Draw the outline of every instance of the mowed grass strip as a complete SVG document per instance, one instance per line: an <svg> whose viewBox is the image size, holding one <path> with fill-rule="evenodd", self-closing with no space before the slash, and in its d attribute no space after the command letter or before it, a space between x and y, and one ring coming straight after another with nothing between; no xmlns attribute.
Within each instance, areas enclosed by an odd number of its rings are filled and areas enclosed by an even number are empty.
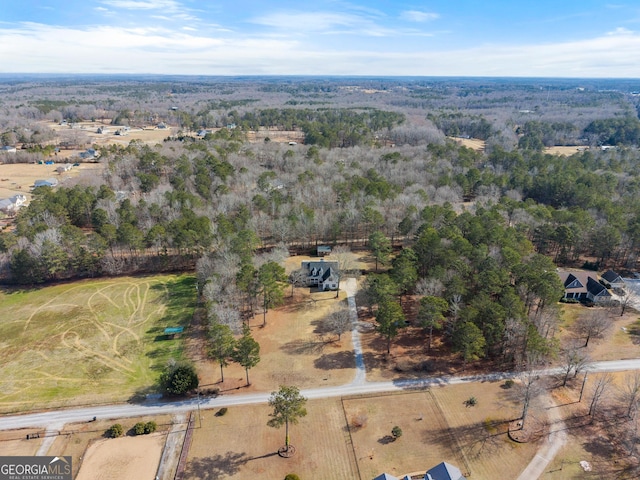
<svg viewBox="0 0 640 480"><path fill-rule="evenodd" d="M168 326L187 326L192 318L196 300L195 277L188 275L163 275L154 276L88 280L30 290L0 291L0 348L2 359L0 366L0 413L53 406L125 400L135 394L151 390L169 357L182 358L184 340L168 338L163 333Z"/></svg>

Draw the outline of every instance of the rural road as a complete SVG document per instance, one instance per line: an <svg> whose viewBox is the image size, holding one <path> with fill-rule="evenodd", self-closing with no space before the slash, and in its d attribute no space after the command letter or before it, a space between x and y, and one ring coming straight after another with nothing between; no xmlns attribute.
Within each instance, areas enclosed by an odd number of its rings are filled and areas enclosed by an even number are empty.
<svg viewBox="0 0 640 480"><path fill-rule="evenodd" d="M33 427L47 428L51 424L58 425L68 423L87 421L95 416L99 419L104 419L166 414L176 414L196 409L200 403L200 409L211 409L223 407L267 403L270 393L262 393L231 395L223 395L213 398L189 399L170 402L155 401L139 404L125 404L67 409L19 415L8 415L0 417L0 430L6 430ZM342 386L326 387L302 390L301 394L310 399L315 399L425 388L432 386L439 386L478 382L497 381L515 377L513 372L454 377L449 376L397 381L350 383ZM590 372L610 372L640 369L640 359L598 362L591 365ZM542 369L538 373L545 376L562 374L562 369Z"/></svg>

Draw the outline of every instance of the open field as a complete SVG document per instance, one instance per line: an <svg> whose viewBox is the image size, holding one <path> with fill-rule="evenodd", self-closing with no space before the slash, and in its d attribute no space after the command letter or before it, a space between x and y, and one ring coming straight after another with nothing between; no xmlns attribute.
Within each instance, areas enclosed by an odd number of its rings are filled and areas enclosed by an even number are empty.
<svg viewBox="0 0 640 480"><path fill-rule="evenodd" d="M97 163L82 163L77 167L73 167L70 171L60 174L56 172L57 164L52 165L36 164L0 164L0 198L7 198L17 194L22 194L26 196L28 200L31 198L31 189L35 181L51 178L57 179L62 186L81 175L100 175L104 165Z"/></svg>
<svg viewBox="0 0 640 480"><path fill-rule="evenodd" d="M122 128L123 126L111 125L110 120L106 120L105 123L95 122L81 122L74 124L73 131L74 129L90 138L92 145L102 145L113 144L128 145L131 140L138 140L144 143L151 144L161 143L166 138L176 133L178 128L171 128L159 129L155 127L141 128L131 128L124 136L115 135L116 131ZM70 125L61 125L50 122L46 124L56 132L73 130ZM107 127L108 133L99 134L96 130L100 127Z"/></svg>
<svg viewBox="0 0 640 480"><path fill-rule="evenodd" d="M202 479L257 478L282 479L289 473L297 473L302 478L318 480L342 480L358 478L352 452L348 444L344 417L339 398L307 402L308 415L300 420L299 424L290 426L291 444L297 448L296 456L288 459L280 458L276 452L284 443L284 428L277 430L266 425L271 411L267 405L230 407L224 416L216 416L213 411L203 412L202 428L195 428L184 479L198 480Z"/></svg>
<svg viewBox="0 0 640 480"><path fill-rule="evenodd" d="M104 480L132 479L141 480L154 480L166 436L162 433L152 433L154 434L131 437L125 437L114 439L102 439L92 444L87 450L84 455L81 468L75 480L93 480L97 478Z"/></svg>
<svg viewBox="0 0 640 480"><path fill-rule="evenodd" d="M310 401L307 405L308 415L290 429L292 443L297 449L295 456L286 460L275 453L284 443L284 431L271 429L266 425L270 411L268 406L231 407L224 416L216 416L213 411L203 413L202 428L195 428L186 470L188 479L215 478L256 478L267 473L269 478L283 478L288 473L297 473L302 478L321 480L370 479L385 471L396 475L423 472L442 461L447 461L458 466L463 472L472 473L472 478L515 478L533 456L538 444L517 444L506 437L506 423L517 414L517 409L497 383L482 385L467 385L391 394ZM471 393L478 397L478 405L469 409L461 400ZM393 442L391 430L395 424L403 429L403 436ZM353 426L358 419L362 421L362 427Z"/></svg>
<svg viewBox="0 0 640 480"><path fill-rule="evenodd" d="M194 278L188 275L165 275L149 277L87 280L26 291L5 291L0 294L0 335L4 360L0 368L0 412L10 412L72 404L85 404L121 401L152 386L169 357L179 357L182 353L182 339L166 339L162 332L166 326L189 325L195 303Z"/></svg>

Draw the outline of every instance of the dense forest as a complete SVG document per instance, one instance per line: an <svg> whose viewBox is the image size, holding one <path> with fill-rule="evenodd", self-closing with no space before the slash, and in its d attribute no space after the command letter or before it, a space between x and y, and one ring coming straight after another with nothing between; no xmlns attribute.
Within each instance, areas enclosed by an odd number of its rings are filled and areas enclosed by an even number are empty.
<svg viewBox="0 0 640 480"><path fill-rule="evenodd" d="M17 80L0 83L0 141L5 145L22 144L24 151L2 160L32 162L47 157L47 146L64 141L88 146L82 135L61 138L47 124L99 119L119 126L164 122L179 130L155 146L134 140L126 146L96 144L104 170L102 178L79 178L74 186L37 188L29 205L18 212L11 226L0 233L0 273L3 283L32 284L82 277L198 268L201 292L214 303L217 316L238 318L266 288L264 278L281 278L263 267L276 263L264 251L310 250L319 243L370 248L388 268L385 274L368 276L366 290L372 306L392 319L402 310L402 296L418 292L423 296L418 317L429 331L447 328L452 345L470 359L486 355L512 362L553 348L555 304L563 292L554 268L559 265L636 270L640 246L639 163L640 128L638 86L628 82L600 81L413 79L171 79L128 81L88 78L81 82ZM248 141L250 132L272 128L301 132L305 142ZM484 150L468 148L457 142L462 137L483 140ZM547 146L579 146L572 155L551 154ZM444 312L455 322L439 322ZM192 133L207 128L203 137Z"/></svg>

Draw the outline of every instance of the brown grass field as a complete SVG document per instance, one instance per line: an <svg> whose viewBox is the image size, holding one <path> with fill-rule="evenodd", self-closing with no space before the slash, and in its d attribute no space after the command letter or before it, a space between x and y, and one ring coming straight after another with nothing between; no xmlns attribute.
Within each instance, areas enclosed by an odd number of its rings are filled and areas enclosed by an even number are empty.
<svg viewBox="0 0 640 480"><path fill-rule="evenodd" d="M538 443L518 444L509 440L506 435L507 422L517 415L518 409L498 383L466 385L382 395L311 401L307 404L308 415L290 429L292 443L296 448L296 455L287 459L279 457L276 452L284 443L284 431L266 427L270 411L267 405L231 407L224 416L218 416L212 411L203 414L202 428L196 428L187 464L185 479L200 479L257 478L268 473L268 478L281 479L288 473L297 473L302 478L321 480L370 479L383 472L399 475L423 472L442 461L453 463L473 478L515 478L533 456ZM467 409L461 400L472 394L478 398L478 405ZM402 428L403 436L393 442L391 430L396 424Z"/></svg>
<svg viewBox="0 0 640 480"><path fill-rule="evenodd" d="M57 164L53 165L27 164L0 164L0 198L7 198L17 194L24 194L29 200L31 197L31 190L35 181L42 179L55 178L59 181L59 185L67 185L82 175L101 175L103 166L98 163L82 163L79 167L74 167L68 172L60 174L56 172Z"/></svg>
<svg viewBox="0 0 640 480"><path fill-rule="evenodd" d="M84 454L81 468L75 480L118 480L123 479L154 480L161 456L166 435L162 433L153 433L153 434L131 437L125 437L114 439L103 439L91 444Z"/></svg>

